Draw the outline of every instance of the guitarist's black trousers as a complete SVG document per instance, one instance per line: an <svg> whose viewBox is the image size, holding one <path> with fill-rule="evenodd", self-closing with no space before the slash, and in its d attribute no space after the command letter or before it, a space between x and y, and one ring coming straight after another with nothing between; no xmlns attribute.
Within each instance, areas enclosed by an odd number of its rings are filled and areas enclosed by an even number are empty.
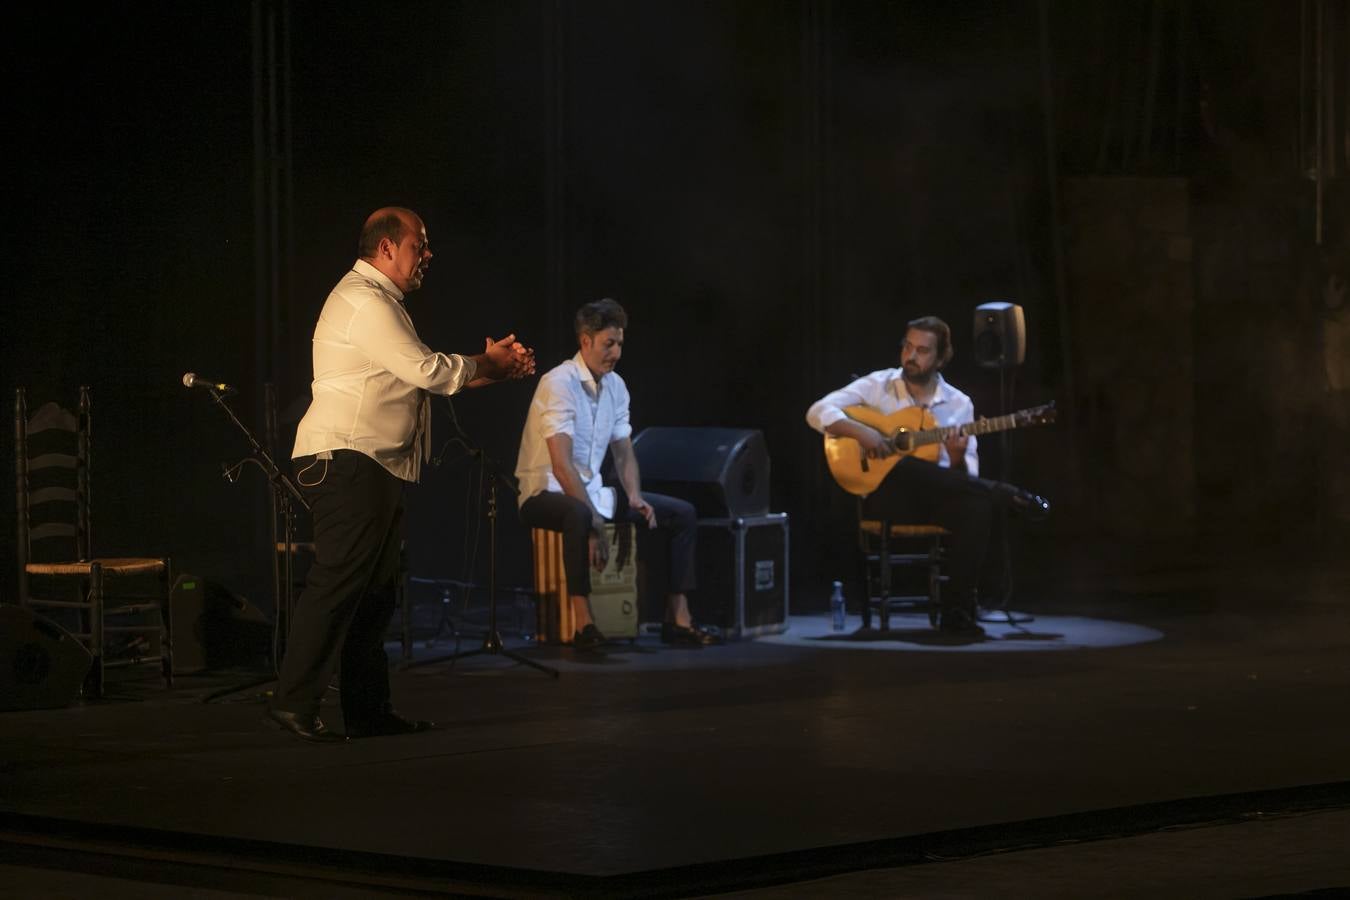
<svg viewBox="0 0 1350 900"><path fill-rule="evenodd" d="M988 543L993 511L995 482L973 477L911 456L901 460L886 477L876 491L864 498L861 509L865 518L884 519L894 524L938 524L953 533L945 541L947 562L943 569L950 579L943 593L943 607L961 608L973 614L977 601L976 591Z"/></svg>

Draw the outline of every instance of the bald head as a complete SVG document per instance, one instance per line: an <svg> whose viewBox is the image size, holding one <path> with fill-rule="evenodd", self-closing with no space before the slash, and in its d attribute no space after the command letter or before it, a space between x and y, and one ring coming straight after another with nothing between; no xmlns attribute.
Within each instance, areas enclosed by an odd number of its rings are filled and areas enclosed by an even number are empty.
<svg viewBox="0 0 1350 900"><path fill-rule="evenodd" d="M369 261L376 257L381 239L388 239L396 245L400 243L409 230L417 230L421 224L420 218L409 209L391 206L379 209L369 215L363 226L358 243L358 256Z"/></svg>
<svg viewBox="0 0 1350 900"><path fill-rule="evenodd" d="M387 207L376 210L368 217L363 227L358 244L358 255L387 276L405 294L420 287L427 266L432 256L424 224L418 215L409 209L398 207Z"/></svg>

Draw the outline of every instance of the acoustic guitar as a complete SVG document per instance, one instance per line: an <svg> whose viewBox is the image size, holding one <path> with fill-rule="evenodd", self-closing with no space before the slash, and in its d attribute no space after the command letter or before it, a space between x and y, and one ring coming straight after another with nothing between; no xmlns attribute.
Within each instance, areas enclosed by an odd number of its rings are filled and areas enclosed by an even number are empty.
<svg viewBox="0 0 1350 900"><path fill-rule="evenodd" d="M963 436L982 435L1053 422L1055 418L1054 403L991 418L983 418L966 424L944 427L938 426L929 409L918 406L908 407L887 415L865 406L851 406L844 409L849 418L875 429L885 436L893 454L883 458L868 458L861 444L853 438L826 434L823 442L827 464L836 482L849 493L864 497L873 492L901 459L911 455L935 463L939 457L939 445L949 439Z"/></svg>

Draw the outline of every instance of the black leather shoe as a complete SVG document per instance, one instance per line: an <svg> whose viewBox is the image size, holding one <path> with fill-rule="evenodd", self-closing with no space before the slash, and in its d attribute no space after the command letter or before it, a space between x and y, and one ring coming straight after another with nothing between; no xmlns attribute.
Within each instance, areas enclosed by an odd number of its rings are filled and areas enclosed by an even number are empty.
<svg viewBox="0 0 1350 900"><path fill-rule="evenodd" d="M1036 522L1042 521L1048 518L1050 514L1050 503L1046 498L1023 490L1013 502L1013 508L1029 521Z"/></svg>
<svg viewBox="0 0 1350 900"><path fill-rule="evenodd" d="M346 742L348 737L330 731L315 714L299 714L270 708L267 714L270 720L302 740L318 743L331 743Z"/></svg>
<svg viewBox="0 0 1350 900"><path fill-rule="evenodd" d="M985 636L985 632L971 613L963 609L944 609L941 614L939 629L943 634L975 639Z"/></svg>
<svg viewBox="0 0 1350 900"><path fill-rule="evenodd" d="M724 643L721 636L695 624L689 627L685 627L669 622L662 622L660 638L663 644L694 646L706 646Z"/></svg>
<svg viewBox="0 0 1350 900"><path fill-rule="evenodd" d="M371 721L350 720L345 723L346 734L351 738L362 738L420 733L434 729L434 723L426 720L410 720L394 712L390 711Z"/></svg>
<svg viewBox="0 0 1350 900"><path fill-rule="evenodd" d="M606 641L605 637L593 623L585 626L582 630L575 633L573 640L573 646L579 650L592 650L599 649Z"/></svg>
<svg viewBox="0 0 1350 900"><path fill-rule="evenodd" d="M1008 483L999 483L997 490L998 497L1008 509L1032 522L1042 521L1050 515L1050 502L1045 498Z"/></svg>

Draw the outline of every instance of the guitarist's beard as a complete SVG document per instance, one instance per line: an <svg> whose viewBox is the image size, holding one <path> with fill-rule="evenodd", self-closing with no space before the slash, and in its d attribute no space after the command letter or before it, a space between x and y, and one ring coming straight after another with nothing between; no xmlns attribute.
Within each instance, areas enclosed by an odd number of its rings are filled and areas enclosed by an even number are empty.
<svg viewBox="0 0 1350 900"><path fill-rule="evenodd" d="M902 368L902 378L906 384L926 389L933 383L938 371L936 367L924 371L912 364L904 364Z"/></svg>

